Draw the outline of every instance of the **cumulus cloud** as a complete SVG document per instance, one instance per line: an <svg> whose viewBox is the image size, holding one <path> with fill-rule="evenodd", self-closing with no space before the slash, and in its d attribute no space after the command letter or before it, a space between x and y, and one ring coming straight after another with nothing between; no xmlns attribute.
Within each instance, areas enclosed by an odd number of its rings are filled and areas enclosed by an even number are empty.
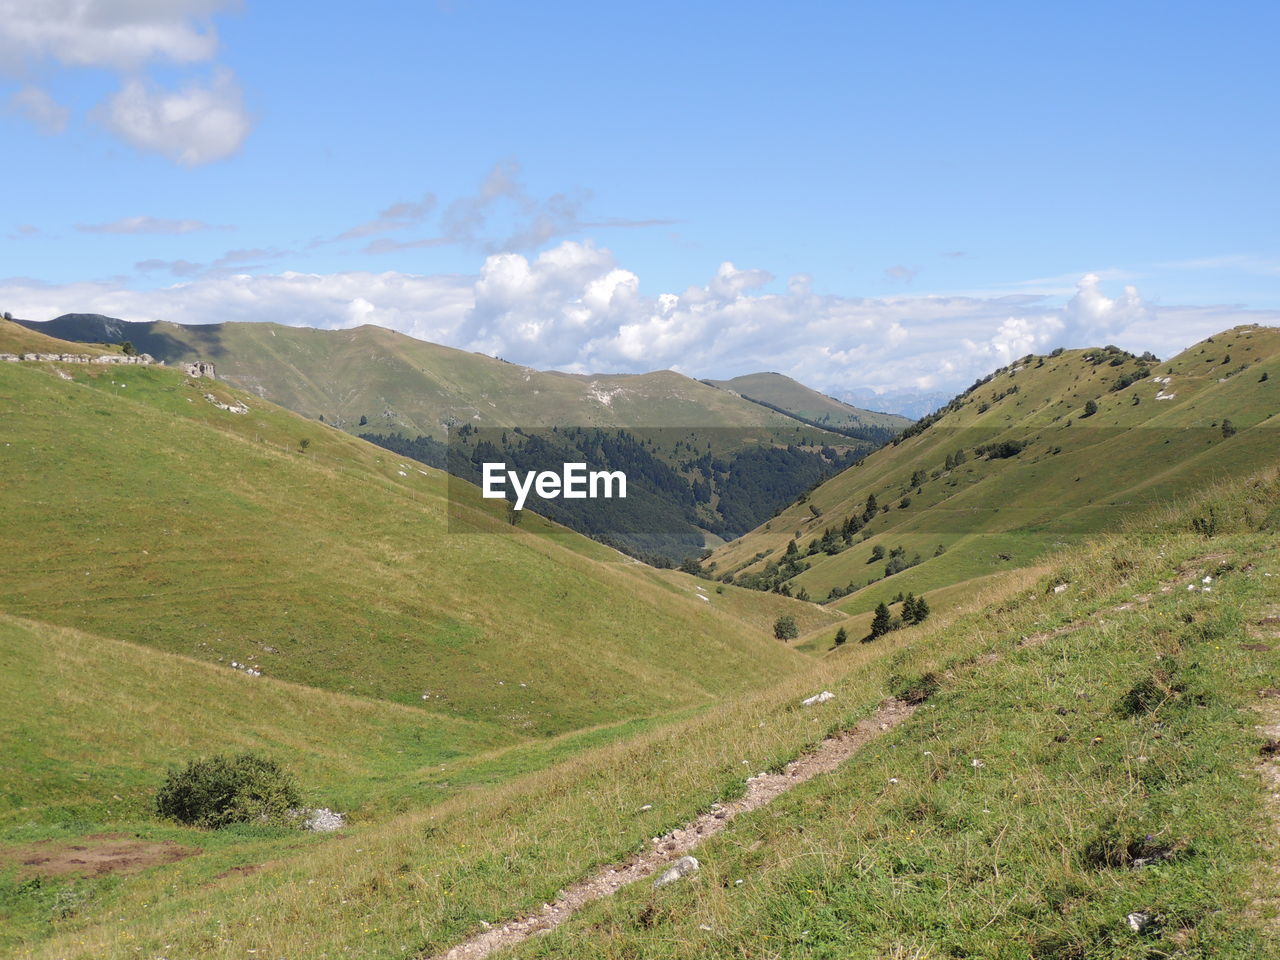
<svg viewBox="0 0 1280 960"><path fill-rule="evenodd" d="M69 111L44 90L36 87L26 86L15 92L8 100L9 110L23 116L43 133L51 135L59 134L65 131L69 117Z"/></svg>
<svg viewBox="0 0 1280 960"><path fill-rule="evenodd" d="M135 69L156 58L182 64L210 60L217 47L217 35L208 17L215 12L238 6L234 0L0 0L0 52L9 60L52 58L69 67L108 67L123 71Z"/></svg>
<svg viewBox="0 0 1280 960"><path fill-rule="evenodd" d="M76 228L79 232L114 234L183 234L212 229L227 229L213 226L202 221L190 219L170 219L139 215L128 217L105 223L93 224L77 224Z"/></svg>
<svg viewBox="0 0 1280 960"><path fill-rule="evenodd" d="M476 276L427 276L403 272L257 275L205 272L190 280L154 290L127 290L106 282L56 287L25 280L0 281L0 300L17 315L42 320L66 312L98 312L129 319L164 319L187 323L266 320L333 329L373 323L423 338L536 366L578 372L613 372L673 368L697 377L727 377L760 370L779 371L835 395L862 389L952 393L993 369L1030 352L1113 342L1132 350L1168 355L1209 334L1240 323L1280 324L1280 311L1247 310L1236 306L1155 306L1131 288L1108 295L1095 275L1078 278L1075 291L1067 298L1030 292L1011 296L909 296L861 298L816 294L808 277L795 275L776 293L769 273L724 263L705 282L676 293L644 294L639 275L617 263L610 251L585 242L566 241L534 257L508 252L489 255ZM155 269L174 270L172 262L156 262Z"/></svg>
<svg viewBox="0 0 1280 960"><path fill-rule="evenodd" d="M102 114L103 122L124 140L141 150L160 153L184 166L197 166L223 159L236 152L248 134L250 123L239 88L229 71L219 69L209 85L194 83L179 91L159 90L137 79L129 80L119 92L109 99Z"/></svg>
<svg viewBox="0 0 1280 960"><path fill-rule="evenodd" d="M138 149L159 153L189 167L223 159L236 151L249 132L250 122L232 72L219 66L208 80L191 82L176 90L157 89L141 79L144 69L153 63L200 64L213 60L218 42L211 15L240 6L236 0L0 0L0 62L12 65L52 61L66 68L104 68L116 71L122 82L121 88L95 111L108 129ZM24 88L10 102L46 132L62 132L67 126L68 112L40 89Z"/></svg>

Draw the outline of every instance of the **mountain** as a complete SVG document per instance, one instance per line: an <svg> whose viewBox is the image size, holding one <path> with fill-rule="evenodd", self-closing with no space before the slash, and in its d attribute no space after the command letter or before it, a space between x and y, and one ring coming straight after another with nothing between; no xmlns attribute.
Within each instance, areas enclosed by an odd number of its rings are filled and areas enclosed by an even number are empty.
<svg viewBox="0 0 1280 960"><path fill-rule="evenodd" d="M964 596L960 585L1034 562L1053 549L1177 500L1215 480L1239 476L1277 462L1280 419L1280 329L1243 326L1212 337L1163 362L1110 347L1029 355L979 381L937 413L908 428L894 443L872 454L743 537L715 550L706 567L722 580L803 595L859 615L908 591L955 603Z"/></svg>
<svg viewBox="0 0 1280 960"><path fill-rule="evenodd" d="M888 439L912 423L907 417L861 409L814 390L782 374L766 372L745 375L726 380L704 380L703 382L814 424L841 431L878 431Z"/></svg>
<svg viewBox="0 0 1280 960"><path fill-rule="evenodd" d="M631 374L580 375L538 370L484 355L422 341L382 327L367 325L345 330L326 330L269 323L236 322L204 325L128 321L92 314L68 314L46 322L18 321L29 328L60 339L93 343L132 342L136 349L173 364L201 359L215 362L219 377L288 408L347 430L444 438L448 427L464 423L488 427L572 425L586 427L691 427L795 429L796 420L672 371Z"/></svg>
<svg viewBox="0 0 1280 960"><path fill-rule="evenodd" d="M675 600L671 578L531 515L517 530L479 510L475 488L447 489L446 476L220 382L188 378L171 367L0 363L0 412L8 424L0 477L7 496L0 551L7 559L0 589L0 611L223 665L254 662L275 679L424 708L424 723L437 713L528 737L699 703L787 669L796 656L773 642L763 613L748 630L733 610L756 608L752 597L699 599L687 577Z"/></svg>
<svg viewBox="0 0 1280 960"><path fill-rule="evenodd" d="M582 460L583 454L547 432L552 428L579 427L598 436L620 429L628 432L627 457L598 463L601 467L634 471L655 481L640 487L626 529L602 529L602 524L567 502L538 505L555 519L647 560L670 563L701 553L707 545L743 534L811 487L889 439L907 420L868 414L866 420L824 426L667 370L635 375L578 375L539 371L483 355L424 342L377 326L327 331L262 322L201 325L126 321L94 314L68 314L47 322L18 321L43 334L90 343L131 343L135 349L174 364L198 360L213 361L220 379L433 466L447 466L444 443L450 428L471 427L492 431L481 438L508 447L509 431L544 428L542 436L564 460ZM531 469L521 449L506 449L514 470ZM793 382L794 394L814 393ZM616 449L596 441L596 451Z"/></svg>
<svg viewBox="0 0 1280 960"><path fill-rule="evenodd" d="M645 566L531 514L516 528L487 514L468 485L230 386L163 367L43 362L0 362L0 482L6 500L0 533L0 953L43 960L122 960L129 957L441 957L469 939L500 933L514 956L617 957L966 955L971 956L1276 956L1270 876L1276 712L1280 494L1272 436L1279 331L1234 330L1159 366L1109 349L1026 359L959 396L950 410L817 489L801 509L835 515L839 482L866 470L897 476L937 454L944 468L909 494L928 503L940 481L964 514L963 489L985 485L1020 510L1054 490L1023 472L1024 500L1000 476L1044 444L1039 466L1142 446L1124 465L1084 458L1053 505L1070 514L1076 485L1177 485L1162 511L1124 504L1088 514L1089 531L995 577L952 579L961 596L921 622L858 644L857 613ZM193 759L243 750L278 761L296 777L305 805L347 815L332 834L252 821L209 830L160 819L154 799L167 774ZM687 849L701 868L659 889L652 880ZM1125 417L1182 408L1177 429ZM781 617L795 618L799 646L772 639ZM912 514L894 503L869 526ZM1090 438L1096 419L1124 443ZM0 344L30 337L0 322Z"/></svg>

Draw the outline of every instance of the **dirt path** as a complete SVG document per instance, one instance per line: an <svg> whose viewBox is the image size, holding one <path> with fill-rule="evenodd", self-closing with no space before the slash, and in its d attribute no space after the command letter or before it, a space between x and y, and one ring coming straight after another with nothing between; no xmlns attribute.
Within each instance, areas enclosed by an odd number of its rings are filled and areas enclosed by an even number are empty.
<svg viewBox="0 0 1280 960"><path fill-rule="evenodd" d="M897 726L913 714L917 706L895 699L884 701L872 716L823 740L813 751L794 760L780 773L749 778L743 798L714 807L712 811L654 841L653 849L615 866L602 869L566 889L562 896L539 911L486 929L442 953L432 954L424 960L482 960L496 951L517 945L533 936L554 929L587 904L613 894L622 887L660 872L722 829L736 815L762 807L799 784L836 769L865 744ZM1126 612L1151 603L1152 594L1138 594L1129 601L1045 632L1019 638L1018 647L1035 646L1053 638L1104 622L1105 615ZM1177 574L1159 585L1159 593L1168 593L1190 576L1193 584L1206 574L1200 565L1221 558L1214 554L1188 562ZM999 660L999 654L991 653L979 658L976 665L982 667Z"/></svg>
<svg viewBox="0 0 1280 960"><path fill-rule="evenodd" d="M587 904L613 894L622 887L658 873L698 846L702 841L721 831L734 816L760 808L799 784L836 769L863 746L911 717L917 706L893 699L883 702L873 714L850 729L829 736L812 751L789 763L781 773L768 773L748 779L745 795L731 802L715 805L711 811L654 841L652 849L616 866L605 868L571 886L553 903L544 905L541 912L488 928L445 952L433 955L428 960L479 960L500 949L514 946L534 935L554 929Z"/></svg>

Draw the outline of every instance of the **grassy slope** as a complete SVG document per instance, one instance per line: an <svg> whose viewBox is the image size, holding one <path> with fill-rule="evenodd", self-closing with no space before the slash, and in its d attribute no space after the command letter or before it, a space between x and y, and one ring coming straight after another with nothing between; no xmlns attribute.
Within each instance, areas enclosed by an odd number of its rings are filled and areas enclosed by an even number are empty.
<svg viewBox="0 0 1280 960"><path fill-rule="evenodd" d="M0 353L41 353L64 352L94 355L119 352L119 350L93 344L81 343L69 343L28 328L12 321L0 318Z"/></svg>
<svg viewBox="0 0 1280 960"><path fill-rule="evenodd" d="M763 630L751 629L716 595L706 602L657 581L610 549L535 521L491 535L450 534L446 524L444 475L400 462L377 448L254 399L246 416L219 410L202 397L207 390L234 401L236 392L157 367L114 370L69 366L70 383L46 365L0 364L0 483L6 505L0 548L8 563L0 589L1 611L225 664L253 660L266 674L330 690L396 701L530 735L544 735L694 705L792 669L795 658Z"/></svg>
<svg viewBox="0 0 1280 960"><path fill-rule="evenodd" d="M359 830L352 839L312 845L255 872L215 882L204 856L151 871L114 886L58 885L13 894L51 913L34 957L337 956L406 957L447 946L486 922L531 910L596 864L611 862L740 787L751 771L779 766L807 744L869 712L881 697L928 672L943 676L943 692L913 719L845 767L734 823L697 854L706 866L697 878L656 893L641 883L523 948L522 955L584 957L866 957L942 955L1074 957L1271 956L1280 945L1253 904L1255 878L1277 858L1262 782L1250 773L1259 746L1249 705L1259 688L1280 685L1280 662L1273 648L1244 648L1245 622L1274 611L1280 483L1214 494L1220 530L1212 541L1189 532L1199 507L1132 533L1084 545L1055 560L1049 576L1023 575L928 623L869 645L854 644L778 684L682 722L581 754L562 765ZM1178 856L1142 871L1097 865L1089 854L1149 835ZM1183 688L1151 712L1125 717L1115 707L1136 682L1154 677ZM1151 910L1161 921L1141 939L1126 930L1124 914ZM1094 623L1029 647L1018 639L1086 618ZM817 711L797 708L797 698L825 685L837 698ZM1216 574L1213 593L1185 591L1206 569ZM1151 607L1113 608L1143 592L1156 597ZM1061 579L1072 587L1060 596L1047 588Z"/></svg>
<svg viewBox="0 0 1280 960"><path fill-rule="evenodd" d="M541 371L482 355L426 342L371 324L348 330L322 330L269 323L230 323L198 326L110 321L109 330L169 363L199 359L214 360L221 377L284 406L352 430L430 435L442 440L448 422L504 427L549 425L767 428L770 433L795 429L797 422L736 396L668 370L635 375L576 375ZM54 320L39 326L56 335L74 339L101 337L104 318Z"/></svg>
<svg viewBox="0 0 1280 960"><path fill-rule="evenodd" d="M1236 476L1276 461L1276 427L1280 425L1280 329L1244 328L1227 332L1151 368L1151 376L1172 376L1169 387L1146 380L1115 393L1108 390L1117 377L1138 365L1094 366L1083 359L1093 351L1074 351L1006 371L967 396L965 405L918 435L872 454L763 526L716 551L717 574L755 569L780 556L793 535L802 545L861 509L873 492L883 511L842 554L809 557L813 567L790 582L818 599L852 582L859 590L835 605L852 614L862 613L903 591L926 593L1030 562L1077 536L1111 529L1119 519L1176 499L1217 478ZM882 580L884 563L869 561L873 546L899 546L925 559L923 564ZM1030 445L1015 458L988 461L974 457L973 446L1005 439L1030 440ZM964 447L969 461L943 473L946 455ZM1222 420L1229 417L1240 432L1226 440L1219 429ZM1082 407L1092 397L1101 407L1095 416L1081 420ZM917 490L909 482L917 469L930 476ZM1176 394L1172 400L1154 400L1163 389ZM908 509L898 508L904 494L912 498ZM820 519L811 515L810 502L823 511Z"/></svg>
<svg viewBox="0 0 1280 960"><path fill-rule="evenodd" d="M759 400L811 420L837 427L851 427L868 426L885 427L898 431L909 425L912 421L899 415L864 410L816 391L786 376L775 373L755 373L724 380L705 380L704 382L724 390L735 392L750 399Z"/></svg>

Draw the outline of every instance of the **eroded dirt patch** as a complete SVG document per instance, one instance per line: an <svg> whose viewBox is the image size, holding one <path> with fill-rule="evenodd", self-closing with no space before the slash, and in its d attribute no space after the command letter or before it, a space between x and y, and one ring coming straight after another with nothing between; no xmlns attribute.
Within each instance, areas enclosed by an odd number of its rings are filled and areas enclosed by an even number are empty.
<svg viewBox="0 0 1280 960"><path fill-rule="evenodd" d="M19 879L68 875L95 876L132 872L178 861L203 852L198 848L184 846L172 841L148 841L126 834L96 834L73 841L41 841L25 845L0 849L0 863L18 866Z"/></svg>

